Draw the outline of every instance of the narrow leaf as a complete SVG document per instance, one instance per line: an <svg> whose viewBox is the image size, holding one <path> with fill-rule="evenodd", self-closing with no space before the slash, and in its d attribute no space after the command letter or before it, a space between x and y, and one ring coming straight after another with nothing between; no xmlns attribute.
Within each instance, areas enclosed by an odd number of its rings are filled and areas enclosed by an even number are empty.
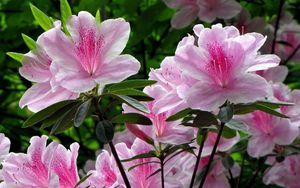
<svg viewBox="0 0 300 188"><path fill-rule="evenodd" d="M112 85L107 88L107 90L111 92L114 91L123 89L134 88L143 88L147 86L152 85L156 83L156 81L152 80L138 79L136 80L128 80L115 84Z"/></svg>
<svg viewBox="0 0 300 188"><path fill-rule="evenodd" d="M12 58L13 59L21 63L22 63L23 57L24 59L24 54L13 52L7 52L6 54Z"/></svg>
<svg viewBox="0 0 300 188"><path fill-rule="evenodd" d="M235 137L237 133L236 130L231 129L225 126L223 129L222 135L224 138L228 138L229 139Z"/></svg>
<svg viewBox="0 0 300 188"><path fill-rule="evenodd" d="M154 100L154 99L143 92L139 90L131 88L127 88L129 89L125 89L117 90L112 92L113 94L129 96L136 99L140 101L150 101Z"/></svg>
<svg viewBox="0 0 300 188"><path fill-rule="evenodd" d="M113 118L112 121L114 123L128 123L132 124L147 125L151 125L153 124L151 120L147 117L141 114L135 113L123 113L125 114L121 114Z"/></svg>
<svg viewBox="0 0 300 188"><path fill-rule="evenodd" d="M141 154L139 154L131 158L122 160L122 162L128 162L138 159L142 159L147 158L156 157L155 151L149 151L149 152Z"/></svg>
<svg viewBox="0 0 300 188"><path fill-rule="evenodd" d="M191 112L192 112L192 109L188 108L183 110L182 110L173 115L169 117L168 117L166 121L175 121L183 118Z"/></svg>
<svg viewBox="0 0 300 188"><path fill-rule="evenodd" d="M161 164L157 161L149 161L141 163L140 163L129 168L128 171L128 172L136 168L137 167L144 165L154 163L156 163Z"/></svg>
<svg viewBox="0 0 300 188"><path fill-rule="evenodd" d="M92 174L91 172L90 174L89 174L85 176L81 179L80 180L75 186L74 188L76 188L88 179Z"/></svg>
<svg viewBox="0 0 300 188"><path fill-rule="evenodd" d="M35 19L42 28L46 31L52 28L53 27L53 23L49 17L44 13L36 7L30 3L30 7L33 15Z"/></svg>
<svg viewBox="0 0 300 188"><path fill-rule="evenodd" d="M88 114L91 104L92 99L90 99L86 101L79 106L75 115L74 121L74 125L75 127L79 127L84 121L86 117Z"/></svg>
<svg viewBox="0 0 300 188"><path fill-rule="evenodd" d="M239 121L233 119L231 120L224 125L231 129L238 131L241 131L245 133L248 133L248 127L243 123Z"/></svg>
<svg viewBox="0 0 300 188"><path fill-rule="evenodd" d="M22 37L25 43L30 50L32 50L36 48L36 42L30 37L25 34L22 33Z"/></svg>
<svg viewBox="0 0 300 188"><path fill-rule="evenodd" d="M149 111L147 107L135 99L134 98L122 95L116 95L112 94L112 96L114 96L123 102L136 109L137 110L138 110L142 112L149 113Z"/></svg>
<svg viewBox="0 0 300 188"><path fill-rule="evenodd" d="M96 16L95 17L97 22L100 23L101 21L101 16L99 8L96 13Z"/></svg>
<svg viewBox="0 0 300 188"><path fill-rule="evenodd" d="M97 137L100 141L104 143L108 143L108 142L112 141L112 140L114 136L114 128L111 122L107 120L102 120L104 121L101 121L97 124L96 129L96 133Z"/></svg>
<svg viewBox="0 0 300 188"><path fill-rule="evenodd" d="M267 113L278 117L285 118L289 118L289 117L283 114L268 107L261 104L255 104L256 109Z"/></svg>
<svg viewBox="0 0 300 188"><path fill-rule="evenodd" d="M61 18L63 26L63 29L66 34L70 33L67 30L66 25L68 20L71 15L72 17L72 12L69 4L67 0L60 0L61 17Z"/></svg>

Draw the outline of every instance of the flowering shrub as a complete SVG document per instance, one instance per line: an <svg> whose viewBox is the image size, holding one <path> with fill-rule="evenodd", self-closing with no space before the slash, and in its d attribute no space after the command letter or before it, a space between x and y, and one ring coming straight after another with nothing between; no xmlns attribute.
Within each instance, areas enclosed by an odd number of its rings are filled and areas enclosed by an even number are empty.
<svg viewBox="0 0 300 188"><path fill-rule="evenodd" d="M23 38L30 51L26 53L7 52L9 56L22 63L19 68L21 79L29 84L19 101L19 106L30 115L23 123L24 132L10 128L10 132L0 133L0 188L101 188L105 187L162 188L189 188L271 187L276 186L294 188L300 187L300 148L299 143L300 109L300 92L297 88L298 82L287 85L286 80L294 78L290 74L299 71L300 36L298 32L300 27L289 13L283 12L292 2L279 1L276 15L251 18L251 6L270 4L267 0L263 1L207 0L165 0L154 5L138 18L144 26L131 24L134 20L129 17L107 19L105 0L94 16L87 11L77 10L78 14L74 16L67 0L60 0L60 17L49 17L31 3L30 8L36 23L45 31L35 40L23 33ZM170 21L170 27L161 35L152 32L154 38L160 35L149 54L145 54L149 42L134 34L131 41L131 26L135 32L147 30L154 22L148 21L150 13L163 6L166 10L159 19ZM165 48L163 41L169 39L163 35L173 34L186 27L174 42L172 50L166 55L160 56L159 66L151 67L148 75L146 61L156 56L160 48ZM132 56L128 48L135 49L141 40L142 58ZM29 143L18 152L15 137L25 140L30 137ZM136 76L142 66L144 78ZM173 12L166 7L177 9ZM59 135L71 135L66 138ZM169 15L166 20L164 14Z"/></svg>

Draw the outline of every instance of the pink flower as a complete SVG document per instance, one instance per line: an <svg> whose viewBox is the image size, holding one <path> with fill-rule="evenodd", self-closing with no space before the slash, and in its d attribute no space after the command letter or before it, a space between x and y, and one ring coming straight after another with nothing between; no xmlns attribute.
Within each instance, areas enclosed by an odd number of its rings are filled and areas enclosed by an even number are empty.
<svg viewBox="0 0 300 188"><path fill-rule="evenodd" d="M277 66L280 60L276 55L261 55L257 52L264 43L266 39L261 35L257 33L252 33L240 35L238 30L232 26L223 28L220 24L213 25L211 29L202 27L204 25L196 25L193 30L199 38L197 42L198 45L188 44L178 47L175 54L175 60L178 64L186 77L190 77L196 80L190 87L180 91L181 92L189 107L208 111L212 111L224 104L227 100L233 103L247 103L262 99L267 96L268 84L265 79L252 72L262 70Z"/></svg>
<svg viewBox="0 0 300 188"><path fill-rule="evenodd" d="M300 181L299 183L300 173L300 155L290 155L292 156L287 156L284 161L280 163L276 163L266 171L266 173L263 178L263 181L266 185L273 184L283 187L290 188L296 188L300 187Z"/></svg>
<svg viewBox="0 0 300 188"><path fill-rule="evenodd" d="M213 22L216 18L227 19L231 18L238 14L241 10L241 6L236 1L232 0L164 0L167 6L171 8L180 9L173 17L171 21L172 27L177 28L182 28L188 26L192 22L198 17L201 20L207 22Z"/></svg>
<svg viewBox="0 0 300 188"><path fill-rule="evenodd" d="M251 16L248 10L246 9L242 9L242 11L238 14L236 24L235 22L235 26L239 29L240 33L244 33L255 32L264 33L265 31L266 24L265 20L261 17L255 17L252 19L251 20Z"/></svg>
<svg viewBox="0 0 300 188"><path fill-rule="evenodd" d="M157 158L142 158L144 159L139 159L128 162L123 162L123 165L132 188L152 188L161 187L160 172L150 177L149 176L161 167ZM91 177L87 179L86 185L92 188L113 187L118 186L125 187L121 176L113 158L108 152L104 150L98 157L96 163L96 170L88 172L88 174L92 173ZM137 138L134 142L132 146L128 148L125 143L120 143L115 146L119 156L121 160L129 159L139 154L146 153L153 149L152 146ZM173 163L169 162L165 164L165 187L180 187L180 183L171 177L170 172ZM145 163L129 171L127 170L133 166L141 163ZM148 163L146 162L155 161L154 163Z"/></svg>
<svg viewBox="0 0 300 188"><path fill-rule="evenodd" d="M147 87L143 91L156 100L149 102L144 104L148 107L150 113L148 114L144 113L142 114L146 116L152 121L153 125L151 126L139 125L131 124L127 124L127 128L136 136L141 139L147 142L152 142L152 140L163 143L176 144L180 144L190 142L193 138L193 129L180 125L180 121L167 122L166 119L171 115L179 111L178 108L172 108L162 112L162 106L160 102L160 98L164 96L167 92L164 88L159 85ZM126 105L123 105L124 113L128 113L132 112L137 113L142 113L137 111Z"/></svg>
<svg viewBox="0 0 300 188"><path fill-rule="evenodd" d="M40 41L39 41L56 65L56 70L55 79L61 86L71 91L80 93L89 91L94 88L98 84L102 87L107 84L119 82L138 72L140 65L138 61L133 57L129 55L120 55L125 47L129 37L130 29L129 23L122 19L112 19L106 20L101 23L97 23L95 19L90 13L82 11L76 16L72 16L69 20L67 26L71 36L67 36L62 32L60 28L54 28L44 33Z"/></svg>
<svg viewBox="0 0 300 188"><path fill-rule="evenodd" d="M10 147L10 140L6 137L5 136L3 133L0 133L0 163L4 160L7 155L8 155Z"/></svg>
<svg viewBox="0 0 300 188"><path fill-rule="evenodd" d="M247 150L249 155L256 158L264 156L268 154L272 153L273 150L276 144L279 145L290 145L299 134L299 130L298 127L292 124L289 119L280 118L260 111L256 111L250 114L238 117L238 119L245 123L249 128L249 133L251 136L249 139L248 146Z"/></svg>
<svg viewBox="0 0 300 188"><path fill-rule="evenodd" d="M79 180L76 163L78 152L79 146L76 142L70 146L71 150L68 150L63 146L54 142L46 146L47 142L47 136L37 137L36 136L31 138L30 143L31 143L28 149L27 154L19 153L11 153L8 155L3 163L3 178L4 182L2 184L3 187L8 187L21 188L25 187L32 188L73 188Z"/></svg>
<svg viewBox="0 0 300 188"><path fill-rule="evenodd" d="M38 48L26 54L22 62L22 66L19 70L20 74L29 81L36 82L33 86L26 91L20 100L19 104L21 108L27 106L31 111L36 112L41 110L55 103L65 100L78 98L79 94L70 91L64 88L60 87L58 83L55 83L54 79L55 71L54 72L55 65L52 60L47 54L40 43L44 35L41 35L38 39L37 44ZM51 87L55 84L57 87ZM58 30L61 27L57 26Z"/></svg>
<svg viewBox="0 0 300 188"><path fill-rule="evenodd" d="M263 77L268 81L272 81L273 83L282 82L285 80L288 74L288 68L285 66L276 66L278 67L271 68L267 70L263 70L255 72L257 73L257 74Z"/></svg>

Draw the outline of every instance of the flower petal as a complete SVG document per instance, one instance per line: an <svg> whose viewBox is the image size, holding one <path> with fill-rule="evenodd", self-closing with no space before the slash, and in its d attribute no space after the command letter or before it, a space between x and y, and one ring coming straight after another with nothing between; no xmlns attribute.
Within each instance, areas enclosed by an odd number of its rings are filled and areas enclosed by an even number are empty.
<svg viewBox="0 0 300 188"><path fill-rule="evenodd" d="M176 12L174 16L172 17L171 22L172 27L178 29L183 28L187 26L193 22L197 17L198 9L194 6L187 6L181 9L177 12Z"/></svg>

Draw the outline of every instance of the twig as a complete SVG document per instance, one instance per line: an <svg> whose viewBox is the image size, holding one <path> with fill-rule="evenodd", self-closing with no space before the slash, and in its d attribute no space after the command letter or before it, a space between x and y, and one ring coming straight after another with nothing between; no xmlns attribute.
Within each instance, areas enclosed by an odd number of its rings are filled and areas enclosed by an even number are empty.
<svg viewBox="0 0 300 188"><path fill-rule="evenodd" d="M276 22L275 26L274 35L274 36L272 44L271 54L274 54L276 42L277 34L279 27L280 20L282 11L282 8L284 4L284 0L280 0L279 8L278 10Z"/></svg>
<svg viewBox="0 0 300 188"><path fill-rule="evenodd" d="M291 60L300 48L300 43L288 57L286 60L281 63L281 65L286 65L288 62L289 61Z"/></svg>

